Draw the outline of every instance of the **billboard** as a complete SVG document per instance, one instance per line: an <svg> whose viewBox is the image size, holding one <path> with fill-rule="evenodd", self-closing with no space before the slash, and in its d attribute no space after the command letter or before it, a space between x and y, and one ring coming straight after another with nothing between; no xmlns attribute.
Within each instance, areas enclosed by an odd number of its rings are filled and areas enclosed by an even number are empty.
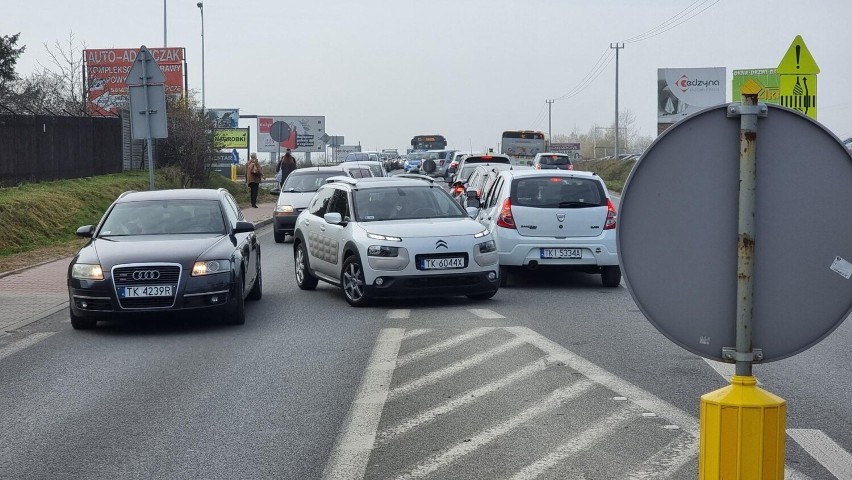
<svg viewBox="0 0 852 480"><path fill-rule="evenodd" d="M691 114L711 106L722 104L726 102L726 67L714 67L710 68L658 68L658 124L671 124Z"/></svg>
<svg viewBox="0 0 852 480"><path fill-rule="evenodd" d="M751 69L733 70L732 89L731 102L741 102L741 88L746 82L750 80L756 83L760 88L758 95L758 101L771 104L780 104L780 76L775 68L764 68L762 69Z"/></svg>
<svg viewBox="0 0 852 480"><path fill-rule="evenodd" d="M279 148L279 143L274 140L270 134L271 127L274 122L285 122L289 127L289 137L280 141L280 150L288 148L295 152L325 152L325 116L258 116L258 124L257 151L262 152L277 152Z"/></svg>
<svg viewBox="0 0 852 480"><path fill-rule="evenodd" d="M234 128L222 129L218 128L213 130L214 142L217 148L226 149L235 149L233 148L245 149L249 148L249 128Z"/></svg>
<svg viewBox="0 0 852 480"><path fill-rule="evenodd" d="M207 109L207 113L214 121L214 127L227 129L238 128L239 114L239 108L219 108L217 109Z"/></svg>
<svg viewBox="0 0 852 480"><path fill-rule="evenodd" d="M334 160L341 163L348 153L361 152L361 145L342 145L334 149Z"/></svg>
<svg viewBox="0 0 852 480"><path fill-rule="evenodd" d="M573 159L577 160L581 159L581 147L580 143L552 143L549 150L552 152L561 153L568 155Z"/></svg>
<svg viewBox="0 0 852 480"><path fill-rule="evenodd" d="M129 107L129 92L127 84L127 75L139 52L139 48L131 49L87 49L83 51L86 90L87 94L87 110L90 115L117 115L121 109ZM181 47L171 47L167 48L152 48L148 49L159 66L165 77L165 92L167 97L180 97L184 96L185 56L185 49Z"/></svg>

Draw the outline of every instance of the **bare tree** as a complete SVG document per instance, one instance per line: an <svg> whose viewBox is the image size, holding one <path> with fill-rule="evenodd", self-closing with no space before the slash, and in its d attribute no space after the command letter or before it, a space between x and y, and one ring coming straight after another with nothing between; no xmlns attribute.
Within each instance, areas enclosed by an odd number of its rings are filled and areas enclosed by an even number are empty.
<svg viewBox="0 0 852 480"><path fill-rule="evenodd" d="M169 99L167 109L168 132L169 136L160 143L159 152L162 165L173 165L177 167L180 182L186 188L196 187L204 184L213 162L215 153L222 147L215 144L212 133L215 122L213 118L204 115L194 95L188 94L186 98L180 99Z"/></svg>
<svg viewBox="0 0 852 480"><path fill-rule="evenodd" d="M48 102L52 104L63 103L61 110L78 115L85 115L84 80L84 51L86 47L85 42L78 42L72 30L68 33L67 44L58 40L51 45L43 44L50 61L50 66L39 64L42 68L41 76L54 76L55 80L50 83L57 89L50 93L53 98Z"/></svg>

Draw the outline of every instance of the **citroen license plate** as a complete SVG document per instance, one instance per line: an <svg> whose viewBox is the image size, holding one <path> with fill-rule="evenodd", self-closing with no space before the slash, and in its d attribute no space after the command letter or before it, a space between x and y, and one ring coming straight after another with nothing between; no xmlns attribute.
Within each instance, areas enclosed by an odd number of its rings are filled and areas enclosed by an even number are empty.
<svg viewBox="0 0 852 480"><path fill-rule="evenodd" d="M432 270L455 269L460 269L465 267L464 257L448 257L444 258L428 258L420 260L420 270Z"/></svg>

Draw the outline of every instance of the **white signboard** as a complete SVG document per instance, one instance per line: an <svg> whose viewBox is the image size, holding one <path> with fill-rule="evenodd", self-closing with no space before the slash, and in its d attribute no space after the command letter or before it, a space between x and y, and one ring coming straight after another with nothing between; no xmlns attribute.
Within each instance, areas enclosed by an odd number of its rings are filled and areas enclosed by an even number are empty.
<svg viewBox="0 0 852 480"><path fill-rule="evenodd" d="M726 103L726 67L714 67L712 68L674 68L658 69L658 124L670 124L707 107Z"/></svg>
<svg viewBox="0 0 852 480"><path fill-rule="evenodd" d="M341 163L348 153L359 152L361 151L361 145L342 145L335 148L334 151L336 156L335 160Z"/></svg>
<svg viewBox="0 0 852 480"><path fill-rule="evenodd" d="M279 144L271 137L270 132L271 127L274 122L285 122L289 127L289 136L280 142L280 148L282 152L288 148L295 152L325 152L326 146L322 138L325 134L325 116L258 116L258 125L257 152L278 152Z"/></svg>

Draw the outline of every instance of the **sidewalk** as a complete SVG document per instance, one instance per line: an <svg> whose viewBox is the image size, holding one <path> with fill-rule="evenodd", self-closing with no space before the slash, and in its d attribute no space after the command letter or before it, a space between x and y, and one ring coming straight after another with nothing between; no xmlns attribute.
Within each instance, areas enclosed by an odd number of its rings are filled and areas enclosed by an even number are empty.
<svg viewBox="0 0 852 480"><path fill-rule="evenodd" d="M10 272L0 272L0 336L68 308L67 273L68 267L73 257L68 257L46 263L23 268ZM272 214L275 207L275 202L258 203L258 208L243 208L243 213L247 220L252 221L257 228L272 223Z"/></svg>

